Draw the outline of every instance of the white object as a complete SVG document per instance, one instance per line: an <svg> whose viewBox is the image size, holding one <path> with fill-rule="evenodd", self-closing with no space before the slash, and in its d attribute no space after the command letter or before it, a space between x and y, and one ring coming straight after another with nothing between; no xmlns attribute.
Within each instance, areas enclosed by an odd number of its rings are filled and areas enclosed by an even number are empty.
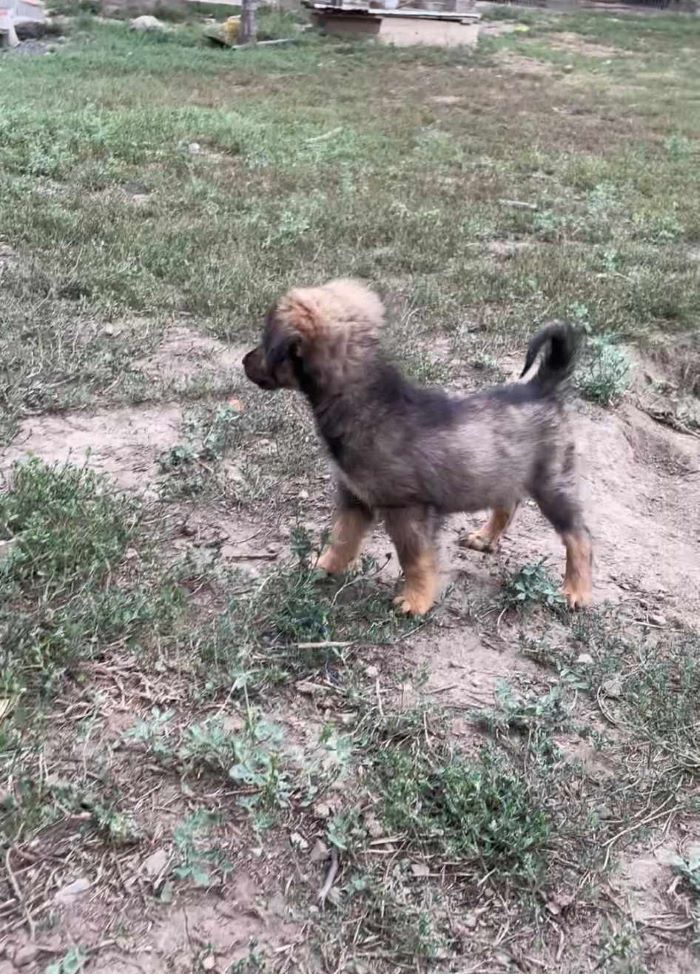
<svg viewBox="0 0 700 974"><path fill-rule="evenodd" d="M138 32L161 31L165 31L167 27L157 18L150 15L142 15L131 20L129 25L130 29Z"/></svg>
<svg viewBox="0 0 700 974"><path fill-rule="evenodd" d="M4 44L10 47L15 47L20 43L15 28L25 23L47 23L47 17L43 4L37 0L0 0L0 44Z"/></svg>

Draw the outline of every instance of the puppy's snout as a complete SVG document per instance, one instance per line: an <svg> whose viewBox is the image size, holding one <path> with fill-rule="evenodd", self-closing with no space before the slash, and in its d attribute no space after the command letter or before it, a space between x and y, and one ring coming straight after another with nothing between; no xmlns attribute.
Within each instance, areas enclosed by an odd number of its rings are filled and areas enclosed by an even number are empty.
<svg viewBox="0 0 700 974"><path fill-rule="evenodd" d="M268 372L262 347L258 346L247 353L244 357L242 361L245 373L248 379L263 389L270 390L275 389L276 385Z"/></svg>

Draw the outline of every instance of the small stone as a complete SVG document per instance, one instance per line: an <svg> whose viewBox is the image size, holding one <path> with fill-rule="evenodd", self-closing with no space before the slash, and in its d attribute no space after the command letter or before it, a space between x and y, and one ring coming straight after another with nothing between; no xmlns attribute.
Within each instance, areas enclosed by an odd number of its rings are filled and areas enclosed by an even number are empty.
<svg viewBox="0 0 700 974"><path fill-rule="evenodd" d="M649 614L648 619L649 623L656 626L665 627L667 624L667 620L665 616L661 614Z"/></svg>
<svg viewBox="0 0 700 974"><path fill-rule="evenodd" d="M619 699L622 695L622 681L620 677L614 677L602 684L601 690L605 696L611 699Z"/></svg>
<svg viewBox="0 0 700 974"><path fill-rule="evenodd" d="M427 878L430 874L430 870L427 864L423 863L411 863L411 871L414 877L421 878Z"/></svg>
<svg viewBox="0 0 700 974"><path fill-rule="evenodd" d="M245 406L241 400L235 397L228 399L228 404L235 412L240 413L245 412Z"/></svg>
<svg viewBox="0 0 700 974"><path fill-rule="evenodd" d="M309 847L308 841L298 832L294 832L290 834L290 843L292 847L300 850L301 851L306 851Z"/></svg>
<svg viewBox="0 0 700 974"><path fill-rule="evenodd" d="M196 142L192 142L187 145L187 150L190 155L197 155L201 154L202 150L201 145Z"/></svg>
<svg viewBox="0 0 700 974"><path fill-rule="evenodd" d="M307 490L301 489L298 494L298 498L301 500L308 500L309 496L309 492Z"/></svg>
<svg viewBox="0 0 700 974"><path fill-rule="evenodd" d="M169 858L168 853L163 849L158 849L145 859L142 864L142 869L147 876L152 879L159 877L167 866Z"/></svg>
<svg viewBox="0 0 700 974"><path fill-rule="evenodd" d="M200 963L203 970L208 971L213 971L216 966L216 958L212 954L208 954L208 955L201 959Z"/></svg>
<svg viewBox="0 0 700 974"><path fill-rule="evenodd" d="M380 671L378 667L373 665L370 665L365 668L365 675L370 679L375 679L379 677Z"/></svg>
<svg viewBox="0 0 700 974"><path fill-rule="evenodd" d="M87 877L81 877L59 890L54 897L54 902L58 905L70 905L74 903L76 899L90 888L91 884Z"/></svg>
<svg viewBox="0 0 700 974"><path fill-rule="evenodd" d="M308 696L324 696L329 692L327 687L304 680L299 680L295 685L297 690L302 694Z"/></svg>
<svg viewBox="0 0 700 974"><path fill-rule="evenodd" d="M313 809L315 816L320 819L326 819L330 817L332 813L331 807L328 803L322 802L315 805Z"/></svg>
<svg viewBox="0 0 700 974"><path fill-rule="evenodd" d="M555 895L546 903L546 907L552 916L558 916L570 908L574 901L574 897L571 895L560 893Z"/></svg>
<svg viewBox="0 0 700 974"><path fill-rule="evenodd" d="M4 562L10 555L17 542L17 538L12 538L7 540L0 540L0 563Z"/></svg>
<svg viewBox="0 0 700 974"><path fill-rule="evenodd" d="M33 944L26 944L15 951L13 959L14 966L19 968L27 966L35 961L39 953L38 947Z"/></svg>
<svg viewBox="0 0 700 974"><path fill-rule="evenodd" d="M587 653L582 653L577 657L576 662L577 664L586 665L593 665L594 661L593 657Z"/></svg>
<svg viewBox="0 0 700 974"><path fill-rule="evenodd" d="M148 15L142 15L131 20L129 26L132 31L141 32L162 32L166 31L166 27L164 23L154 16Z"/></svg>
<svg viewBox="0 0 700 974"><path fill-rule="evenodd" d="M371 838L380 838L384 836L384 829L382 825L376 817L371 813L364 816L364 824Z"/></svg>
<svg viewBox="0 0 700 974"><path fill-rule="evenodd" d="M309 859L313 863L318 863L323 862L328 858L329 852L329 848L321 839L317 839L311 851Z"/></svg>

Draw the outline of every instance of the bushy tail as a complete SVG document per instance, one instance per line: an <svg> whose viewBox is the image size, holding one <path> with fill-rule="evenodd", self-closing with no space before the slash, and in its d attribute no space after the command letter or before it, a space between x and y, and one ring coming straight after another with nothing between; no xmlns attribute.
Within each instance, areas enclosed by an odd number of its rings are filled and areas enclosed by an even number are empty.
<svg viewBox="0 0 700 974"><path fill-rule="evenodd" d="M579 343L577 333L569 323L553 321L546 324L530 341L521 378L529 372L543 347L548 346L537 371L529 382L538 384L544 394L553 391L569 376L575 367Z"/></svg>

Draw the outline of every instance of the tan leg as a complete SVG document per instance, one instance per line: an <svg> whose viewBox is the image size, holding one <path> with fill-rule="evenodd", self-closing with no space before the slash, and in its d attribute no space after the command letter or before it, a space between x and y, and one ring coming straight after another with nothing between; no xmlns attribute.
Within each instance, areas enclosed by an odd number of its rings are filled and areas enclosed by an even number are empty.
<svg viewBox="0 0 700 974"><path fill-rule="evenodd" d="M570 609L582 608L590 604L592 585L591 571L592 557L592 544L586 530L578 532L573 532L562 534L562 539L566 548L566 568L564 584L564 593Z"/></svg>
<svg viewBox="0 0 700 974"><path fill-rule="evenodd" d="M438 588L437 561L435 551L431 549L421 553L406 562L404 567L405 581L402 592L393 600L401 612L409 614L422 615L428 612L435 600Z"/></svg>
<svg viewBox="0 0 700 974"><path fill-rule="evenodd" d="M364 536L371 522L371 517L364 508L355 507L340 510L333 525L330 545L321 556L317 564L318 568L330 574L340 574L347 570L359 555Z"/></svg>
<svg viewBox="0 0 700 974"><path fill-rule="evenodd" d="M404 576L404 583L402 591L394 600L400 611L410 614L421 615L429 611L435 600L438 590L437 555L435 545L436 521L432 512L420 507L387 511L385 517L388 531L395 545Z"/></svg>
<svg viewBox="0 0 700 974"><path fill-rule="evenodd" d="M460 546L483 552L493 552L497 549L501 536L512 520L517 509L517 504L510 508L494 508L487 522L479 529L459 539Z"/></svg>

